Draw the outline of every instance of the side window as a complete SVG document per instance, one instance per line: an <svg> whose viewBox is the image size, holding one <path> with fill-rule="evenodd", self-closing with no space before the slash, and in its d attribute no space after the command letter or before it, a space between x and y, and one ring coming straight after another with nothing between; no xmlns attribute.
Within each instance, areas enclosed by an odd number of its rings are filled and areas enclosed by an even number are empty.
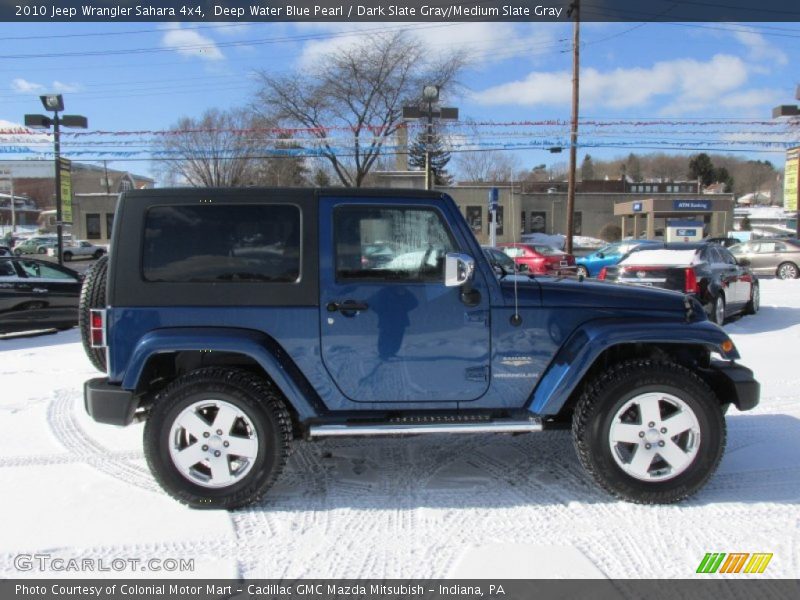
<svg viewBox="0 0 800 600"><path fill-rule="evenodd" d="M161 206L150 208L146 214L142 262L144 280L154 282L214 283L223 282L297 282L300 276L300 211L296 206L259 204L245 205L219 204L217 205Z"/></svg>
<svg viewBox="0 0 800 600"><path fill-rule="evenodd" d="M86 216L86 235L87 239L101 239L101 232L100 213L88 213Z"/></svg>
<svg viewBox="0 0 800 600"><path fill-rule="evenodd" d="M708 246L700 257L705 259L709 264L717 264L723 262L718 251L716 247L712 246Z"/></svg>
<svg viewBox="0 0 800 600"><path fill-rule="evenodd" d="M774 253L776 250L776 244L773 242L761 242L757 251L759 254Z"/></svg>
<svg viewBox="0 0 800 600"><path fill-rule="evenodd" d="M515 258L524 256L524 252L523 248L510 246L511 247L505 247L502 249L505 254L510 257Z"/></svg>
<svg viewBox="0 0 800 600"><path fill-rule="evenodd" d="M775 245L774 252L783 252L787 251L787 249L786 244L785 244L781 242L776 242Z"/></svg>
<svg viewBox="0 0 800 600"><path fill-rule="evenodd" d="M28 278L37 279L50 279L75 280L72 275L53 266L30 260L18 261L24 272Z"/></svg>
<svg viewBox="0 0 800 600"><path fill-rule="evenodd" d="M11 261L7 260L0 260L0 277L4 278L7 277L18 277Z"/></svg>
<svg viewBox="0 0 800 600"><path fill-rule="evenodd" d="M341 281L356 280L371 280L417 282L433 282L444 281L444 261L446 253L454 251L455 245L446 225L437 211L427 208L384 208L365 206L347 206L336 208L334 214L334 231L336 278Z"/></svg>
<svg viewBox="0 0 800 600"><path fill-rule="evenodd" d="M106 213L106 226L107 238L110 239L112 234L114 217L114 213Z"/></svg>

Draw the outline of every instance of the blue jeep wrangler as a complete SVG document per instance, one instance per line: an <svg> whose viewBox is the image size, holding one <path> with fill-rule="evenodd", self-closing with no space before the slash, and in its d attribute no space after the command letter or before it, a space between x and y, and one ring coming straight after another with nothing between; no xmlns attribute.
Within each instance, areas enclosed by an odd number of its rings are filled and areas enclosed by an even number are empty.
<svg viewBox="0 0 800 600"><path fill-rule="evenodd" d="M726 436L724 414L730 404L747 411L758 403L759 387L724 330L708 321L700 304L680 293L591 281L496 272L488 262L453 200L436 192L386 190L182 189L134 191L122 195L115 220L111 253L87 276L81 298L81 329L89 358L108 375L85 382L85 408L95 420L120 426L145 418L144 453L155 478L175 499L197 508L235 508L258 500L278 478L295 440L325 437L461 433L517 433L570 427L580 462L601 486L621 499L642 503L673 503L697 491L711 477L723 454Z"/></svg>

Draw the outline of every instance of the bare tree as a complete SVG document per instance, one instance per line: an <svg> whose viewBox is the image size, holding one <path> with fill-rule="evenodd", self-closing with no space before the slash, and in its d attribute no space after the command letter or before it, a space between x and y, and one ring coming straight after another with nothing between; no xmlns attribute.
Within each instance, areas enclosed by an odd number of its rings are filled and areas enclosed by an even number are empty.
<svg viewBox="0 0 800 600"><path fill-rule="evenodd" d="M308 185L307 170L301 148L282 134L275 134L274 121L253 115L251 111L242 108L226 110L210 109L199 118L182 117L154 149L158 161L155 170L164 183L175 185L189 185L195 187L239 187L257 185L295 187Z"/></svg>
<svg viewBox="0 0 800 600"><path fill-rule="evenodd" d="M392 137L402 119L402 105L420 102L423 85L452 86L465 61L462 53L450 53L437 60L430 59L427 51L418 41L401 32L368 36L353 46L340 49L319 59L312 67L284 76L275 76L263 70L260 75L262 85L254 107L269 106L283 124L305 128L315 137L321 154L330 162L336 175L344 186L360 187L379 156L386 141ZM349 138L346 142L337 142L333 137Z"/></svg>
<svg viewBox="0 0 800 600"><path fill-rule="evenodd" d="M505 183L520 180L523 171L519 157L510 152L494 150L479 151L466 151L456 154L454 161L459 181L472 182L489 182Z"/></svg>
<svg viewBox="0 0 800 600"><path fill-rule="evenodd" d="M256 125L251 116L244 110L229 110L209 109L199 118L183 117L172 127L170 133L162 137L154 150L155 157L164 159L157 163L155 170L165 182L173 184L187 184L194 187L239 187L253 184L256 161L255 157L264 145L258 141L258 136L252 132Z"/></svg>

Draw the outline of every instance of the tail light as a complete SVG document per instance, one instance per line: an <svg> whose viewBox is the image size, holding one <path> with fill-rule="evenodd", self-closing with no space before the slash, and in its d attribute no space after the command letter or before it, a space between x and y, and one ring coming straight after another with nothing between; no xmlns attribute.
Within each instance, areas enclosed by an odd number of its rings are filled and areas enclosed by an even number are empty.
<svg viewBox="0 0 800 600"><path fill-rule="evenodd" d="M598 275L598 280L605 280L607 275L607 267L603 267Z"/></svg>
<svg viewBox="0 0 800 600"><path fill-rule="evenodd" d="M91 309L90 314L90 333L91 347L96 348L102 348L106 347L106 309Z"/></svg>
<svg viewBox="0 0 800 600"><path fill-rule="evenodd" d="M693 268L685 268L685 293L697 293L697 277L695 272Z"/></svg>

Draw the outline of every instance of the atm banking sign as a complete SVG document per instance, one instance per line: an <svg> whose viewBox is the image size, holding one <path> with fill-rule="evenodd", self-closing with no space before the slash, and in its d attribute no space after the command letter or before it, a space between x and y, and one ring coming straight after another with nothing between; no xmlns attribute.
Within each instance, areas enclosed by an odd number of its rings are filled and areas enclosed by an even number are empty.
<svg viewBox="0 0 800 600"><path fill-rule="evenodd" d="M677 211L711 211L711 200L673 200L673 209Z"/></svg>

